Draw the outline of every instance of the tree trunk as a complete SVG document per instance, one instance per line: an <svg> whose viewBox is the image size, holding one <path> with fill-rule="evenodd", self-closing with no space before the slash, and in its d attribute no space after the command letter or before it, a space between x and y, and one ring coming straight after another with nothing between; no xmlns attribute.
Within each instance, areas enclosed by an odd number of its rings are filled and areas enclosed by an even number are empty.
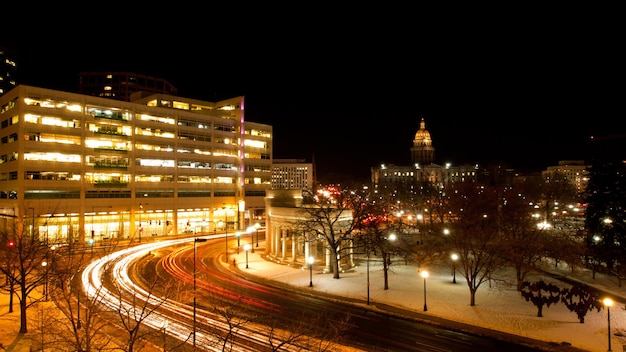
<svg viewBox="0 0 626 352"><path fill-rule="evenodd" d="M24 334L28 332L27 325L27 298L28 298L22 289L22 298L20 301L20 328L19 332L20 334Z"/></svg>
<svg viewBox="0 0 626 352"><path fill-rule="evenodd" d="M338 255L337 251L333 251L333 255L331 259L331 264L333 271L333 277L334 279L338 279L340 278L339 269L339 262Z"/></svg>

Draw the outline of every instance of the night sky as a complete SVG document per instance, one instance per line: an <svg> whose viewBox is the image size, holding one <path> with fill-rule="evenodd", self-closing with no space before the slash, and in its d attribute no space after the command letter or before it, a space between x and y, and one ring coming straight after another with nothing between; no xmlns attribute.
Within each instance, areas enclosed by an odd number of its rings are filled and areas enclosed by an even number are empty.
<svg viewBox="0 0 626 352"><path fill-rule="evenodd" d="M410 164L410 148L423 116L433 140L438 163L503 163L524 171L541 170L562 160L594 158L598 155L626 158L626 123L624 117L624 70L623 37L616 22L607 17L611 12L583 8L528 11L511 18L510 13L471 19L464 18L462 8L453 18L439 14L436 20L409 16L400 8L395 18L387 12L376 18L376 9L348 19L336 15L325 18L297 17L287 20L257 21L236 35L217 25L182 29L168 27L166 33L116 32L114 39L87 31L95 40L77 40L72 26L46 27L35 41L23 29L5 38L6 30L0 37L0 45L19 50L21 79L24 84L76 92L79 71L128 71L165 78L178 88L180 96L212 101L242 95L246 96L246 119L274 125L274 158L310 159L314 156L320 178L344 174L367 180L371 168L381 163ZM591 135L601 139L590 144Z"/></svg>

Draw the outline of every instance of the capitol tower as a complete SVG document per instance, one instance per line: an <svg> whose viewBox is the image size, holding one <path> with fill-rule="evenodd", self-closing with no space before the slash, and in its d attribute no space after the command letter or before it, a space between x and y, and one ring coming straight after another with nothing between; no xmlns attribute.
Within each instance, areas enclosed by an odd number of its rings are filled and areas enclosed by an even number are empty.
<svg viewBox="0 0 626 352"><path fill-rule="evenodd" d="M424 117L421 117L420 128L416 133L411 150L411 158L413 165L417 164L423 166L428 165L433 163L435 159L435 149L433 146L431 137L429 132L426 130Z"/></svg>

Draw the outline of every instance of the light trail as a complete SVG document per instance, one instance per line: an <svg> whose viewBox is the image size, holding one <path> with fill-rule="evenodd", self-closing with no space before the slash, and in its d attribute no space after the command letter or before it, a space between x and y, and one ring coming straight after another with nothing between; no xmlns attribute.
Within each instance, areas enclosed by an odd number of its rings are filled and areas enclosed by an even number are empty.
<svg viewBox="0 0 626 352"><path fill-rule="evenodd" d="M118 251L104 256L87 265L81 276L83 290L92 302L100 303L115 311L122 310L129 312L136 312L136 305L122 298L128 295L119 295L108 290L104 284L102 279L109 268L121 290L148 305L160 306L156 310L146 316L138 316L136 320L143 319L140 323L159 331L163 331L169 335L183 342L191 343L193 328L192 324L194 319L193 308L183 303L157 297L133 282L128 273L133 262L138 260L151 251L182 244L193 243L194 238L182 239L143 244ZM238 340L232 341L234 351L257 351L259 346L267 346L267 336L245 327L239 327ZM196 330L196 344L198 348L209 351L222 351L221 341L212 336ZM210 312L196 307L196 322L200 321L227 332L229 331L228 324L218 320ZM218 235L202 237L207 239L223 237ZM238 341L243 340L256 348L250 347ZM167 329L163 328L165 320L168 322ZM140 308L138 314L143 314ZM171 317L183 317L178 319Z"/></svg>

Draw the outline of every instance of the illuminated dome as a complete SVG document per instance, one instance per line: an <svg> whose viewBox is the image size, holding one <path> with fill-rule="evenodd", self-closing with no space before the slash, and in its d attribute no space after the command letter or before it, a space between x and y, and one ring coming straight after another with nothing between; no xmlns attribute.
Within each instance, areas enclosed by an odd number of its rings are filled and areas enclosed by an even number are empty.
<svg viewBox="0 0 626 352"><path fill-rule="evenodd" d="M426 130L424 128L424 124L423 119L421 124L422 128L421 129L417 131L414 139L417 141L423 141L430 140L431 138L430 133Z"/></svg>
<svg viewBox="0 0 626 352"><path fill-rule="evenodd" d="M420 125L420 129L416 132L414 140L414 145L422 145L427 144L428 146L431 142L431 138L430 134L425 128L425 121L423 117L421 119Z"/></svg>
<svg viewBox="0 0 626 352"><path fill-rule="evenodd" d="M420 128L416 133L411 150L411 158L414 165L426 165L430 164L434 162L434 154L435 150L433 144L430 133L426 130L424 117L421 117Z"/></svg>

